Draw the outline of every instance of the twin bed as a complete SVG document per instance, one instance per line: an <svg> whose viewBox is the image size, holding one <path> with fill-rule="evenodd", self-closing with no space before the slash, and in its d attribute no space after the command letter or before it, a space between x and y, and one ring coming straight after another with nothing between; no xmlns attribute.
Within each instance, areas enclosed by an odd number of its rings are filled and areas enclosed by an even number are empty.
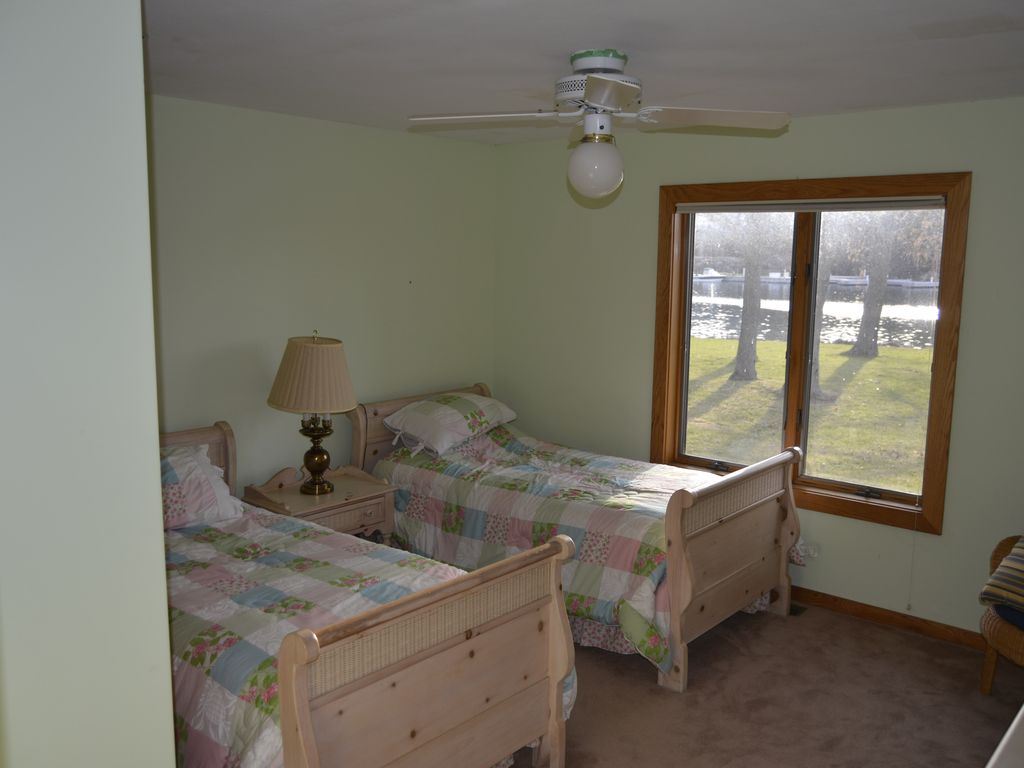
<svg viewBox="0 0 1024 768"><path fill-rule="evenodd" d="M727 475L635 461L577 451L532 438L505 422L515 415L500 403L494 405L485 384L465 388L363 404L349 415L353 423L351 462L395 485L396 537L409 550L472 571L563 533L573 539L577 555L563 569L566 604L576 642L621 652L640 652L659 669L659 684L681 692L687 684L687 643L756 601L785 616L790 600L789 555L800 535L791 486L792 465L800 456L795 448ZM474 436L441 453L412 449L394 436L398 422L426 432L443 416L444 407L462 411Z"/></svg>
<svg viewBox="0 0 1024 768"><path fill-rule="evenodd" d="M211 427L168 434L161 439L177 748L179 765L394 766L491 766L526 745L534 744L535 765L564 765L564 695L574 684L573 651L561 595L560 566L572 553L573 543L563 536L470 575L431 560L245 505L226 496L235 487L234 442L229 426L222 421Z"/></svg>
<svg viewBox="0 0 1024 768"><path fill-rule="evenodd" d="M404 548L394 549L243 504L235 498L234 436L226 423L161 436L161 448L174 681L176 748L184 765L389 766L492 766L526 745L534 745L534 765L564 766L565 716L575 692L572 632L579 643L645 655L659 670L660 685L683 691L687 680L687 643L761 596L783 615L789 611L788 553L800 534L789 481L795 448L726 476L594 455L535 440L506 423L492 425L470 410L466 422L478 434L436 455L399 446L385 419L415 404L456 403L462 394L490 399L485 384L361 405L353 413L352 463L395 484L397 535ZM188 484L207 480L200 502L189 498ZM230 512L205 517L186 508L197 504Z"/></svg>

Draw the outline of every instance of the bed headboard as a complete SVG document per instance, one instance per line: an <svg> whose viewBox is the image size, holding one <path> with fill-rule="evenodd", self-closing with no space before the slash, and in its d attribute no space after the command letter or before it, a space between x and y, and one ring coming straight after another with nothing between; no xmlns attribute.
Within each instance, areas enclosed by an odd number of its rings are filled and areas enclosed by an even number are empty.
<svg viewBox="0 0 1024 768"><path fill-rule="evenodd" d="M478 383L471 386L450 388L428 393L422 393L386 401L359 404L355 410L347 413L353 425L350 463L363 471L371 472L376 462L390 454L395 447L393 443L395 436L383 423L386 417L411 403L429 396L449 392L464 392L490 396L490 390L486 384Z"/></svg>
<svg viewBox="0 0 1024 768"><path fill-rule="evenodd" d="M225 481L232 495L236 495L236 466L235 443L233 432L227 421L219 421L210 426L160 434L160 448L204 444L208 445L208 456L213 464L223 469Z"/></svg>

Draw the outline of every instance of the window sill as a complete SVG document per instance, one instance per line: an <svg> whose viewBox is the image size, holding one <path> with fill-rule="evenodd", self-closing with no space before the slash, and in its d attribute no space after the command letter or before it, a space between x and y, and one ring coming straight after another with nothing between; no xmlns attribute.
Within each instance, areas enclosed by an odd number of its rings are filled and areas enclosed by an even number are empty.
<svg viewBox="0 0 1024 768"><path fill-rule="evenodd" d="M852 494L803 486L798 483L794 485L794 496L797 507L905 529L913 531L941 535L941 520L937 526L921 506L884 500L868 499Z"/></svg>
<svg viewBox="0 0 1024 768"><path fill-rule="evenodd" d="M941 519L937 526L921 506L882 499L867 499L855 494L801 484L798 480L793 486L795 503L798 508L841 516L918 532L941 535ZM718 462L695 460L684 460L679 457L670 464L679 467L714 472L721 475L738 469L743 465L724 465Z"/></svg>

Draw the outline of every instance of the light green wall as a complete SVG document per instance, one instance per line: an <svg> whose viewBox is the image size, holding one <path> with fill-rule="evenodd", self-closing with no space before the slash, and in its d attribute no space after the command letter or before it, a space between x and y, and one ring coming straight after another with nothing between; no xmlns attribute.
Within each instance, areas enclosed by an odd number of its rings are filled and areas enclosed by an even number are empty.
<svg viewBox="0 0 1024 768"><path fill-rule="evenodd" d="M151 110L161 425L171 430L227 418L237 430L242 483L262 480L281 466L296 464L305 448L292 416L268 409L264 401L286 338L316 329L344 339L357 394L366 400L482 379L520 412L522 426L539 436L599 451L641 458L648 456L652 364L658 186L675 183L970 170L974 181L945 531L937 537L807 512L802 515L805 537L819 548L821 556L794 574L799 585L902 612L954 625L974 629L979 611L976 598L993 541L1020 528L1020 507L1011 484L997 484L1021 465L1024 414L1006 382L1020 381L1022 362L1012 349L1016 287L1024 283L1024 255L1016 233L1024 99L797 119L781 138L620 132L628 179L620 193L604 204L587 203L572 196L565 183L566 141L492 147L156 97ZM344 422L328 446L336 462L348 459L348 427Z"/></svg>
<svg viewBox="0 0 1024 768"><path fill-rule="evenodd" d="M146 142L139 4L17 1L0 4L0 254L0 341L5 363L0 388L4 408L0 458L6 476L0 538L0 764L14 768L62 766L171 766L173 757L169 655L157 445L157 412L147 196Z"/></svg>
<svg viewBox="0 0 1024 768"><path fill-rule="evenodd" d="M298 465L309 441L298 434L298 416L269 409L265 402L287 338L314 331L343 339L357 397L366 401L493 378L494 315L491 309L495 258L495 150L485 146L160 97L151 100L151 128L161 427L170 431L226 419L234 426L239 450L240 484L263 481L281 467ZM326 442L334 464L348 460L348 420L341 416L335 435Z"/></svg>
<svg viewBox="0 0 1024 768"><path fill-rule="evenodd" d="M780 138L619 132L619 145L626 160L624 188L607 204L581 204L568 193L564 178L567 153L564 142L500 147L502 225L498 239L494 391L515 406L527 431L579 447L638 458L648 457L656 278L658 187L667 184L950 171L974 172L944 535L932 536L810 512L801 514L805 538L819 546L820 557L794 572L796 584L896 611L928 619L976 630L977 594L985 576L988 553L998 538L1024 530L1024 514L1015 480L1024 464L1024 411L1019 396L1024 367L1019 351L1019 298L1024 285L1024 246L1020 235L1021 181L1024 177L1024 99L1006 100L800 119Z"/></svg>

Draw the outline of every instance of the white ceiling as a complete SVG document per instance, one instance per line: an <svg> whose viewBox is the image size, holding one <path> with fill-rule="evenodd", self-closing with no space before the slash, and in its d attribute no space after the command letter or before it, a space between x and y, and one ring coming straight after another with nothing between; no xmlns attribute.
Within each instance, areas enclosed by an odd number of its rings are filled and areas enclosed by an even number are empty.
<svg viewBox="0 0 1024 768"><path fill-rule="evenodd" d="M518 0L143 0L150 93L396 130L409 130L408 114L550 110L554 80L570 72L569 53L584 48L615 47L631 56L626 72L643 80L645 105L772 110L803 116L1024 95L1024 0ZM565 136L566 127L533 128L501 126L443 131L440 135L497 143Z"/></svg>

